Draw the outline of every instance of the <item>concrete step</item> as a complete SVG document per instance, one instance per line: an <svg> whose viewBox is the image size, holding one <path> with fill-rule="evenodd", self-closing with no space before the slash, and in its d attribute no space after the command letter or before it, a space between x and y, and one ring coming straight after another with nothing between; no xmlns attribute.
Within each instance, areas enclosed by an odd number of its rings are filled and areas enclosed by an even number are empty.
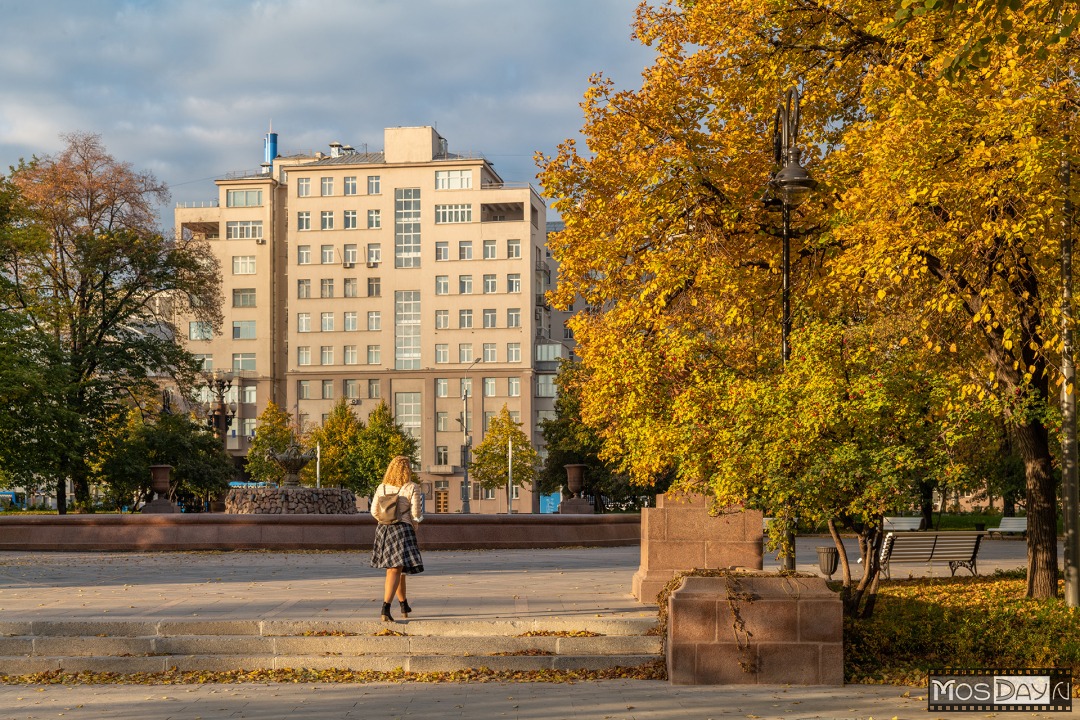
<svg viewBox="0 0 1080 720"><path fill-rule="evenodd" d="M473 621L418 620L391 624L374 621L121 621L42 621L0 623L0 674L24 674L55 670L128 673L165 671L169 669L209 671L300 668L384 671L434 672L486 667L494 670L593 669L640 665L662 657L662 638L647 634L656 624L651 619L539 618L527 620Z"/></svg>

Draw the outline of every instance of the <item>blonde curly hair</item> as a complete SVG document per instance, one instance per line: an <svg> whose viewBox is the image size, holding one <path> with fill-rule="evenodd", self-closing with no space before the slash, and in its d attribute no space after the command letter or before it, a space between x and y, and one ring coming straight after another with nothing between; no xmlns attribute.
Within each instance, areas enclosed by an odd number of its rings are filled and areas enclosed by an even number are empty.
<svg viewBox="0 0 1080 720"><path fill-rule="evenodd" d="M383 482L384 484L395 487L402 487L412 481L412 473L410 459L406 456L399 455L392 459L384 475Z"/></svg>

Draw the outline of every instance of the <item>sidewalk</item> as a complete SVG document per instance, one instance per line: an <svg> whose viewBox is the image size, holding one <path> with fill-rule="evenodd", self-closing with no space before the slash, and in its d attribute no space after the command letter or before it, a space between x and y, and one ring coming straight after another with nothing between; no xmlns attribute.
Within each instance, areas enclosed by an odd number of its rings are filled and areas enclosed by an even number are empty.
<svg viewBox="0 0 1080 720"><path fill-rule="evenodd" d="M605 719L759 717L807 718L926 717L924 690L861 685L838 688L764 687L676 687L653 681L606 681L570 685L483 683L454 684L119 686L0 686L0 718L129 718L143 720L209 718L551 718L574 717ZM0 553L0 636L5 621L114 619L163 620L196 619L366 620L378 615L383 573L369 567L366 552L266 553ZM426 573L409 578L409 595L418 619L483 619L549 617L654 618L656 608L639 604L629 595L630 579L639 563L639 547L425 553ZM980 551L980 573L1024 566L1025 543L1013 540L991 540ZM816 546L828 543L828 538L799 538L798 569L816 572ZM924 566L906 566L896 577L927 574ZM948 566L932 568L935 575L948 574ZM766 568L776 568L775 559L766 559ZM934 716L965 718L968 713Z"/></svg>

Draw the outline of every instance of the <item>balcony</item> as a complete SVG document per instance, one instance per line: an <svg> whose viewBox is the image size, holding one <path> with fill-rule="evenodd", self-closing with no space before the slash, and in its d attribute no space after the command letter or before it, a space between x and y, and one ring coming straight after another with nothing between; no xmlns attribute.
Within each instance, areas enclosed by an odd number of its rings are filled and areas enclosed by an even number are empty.
<svg viewBox="0 0 1080 720"><path fill-rule="evenodd" d="M432 465L428 467L427 473L432 475L447 476L464 474L462 468L458 466L448 465Z"/></svg>

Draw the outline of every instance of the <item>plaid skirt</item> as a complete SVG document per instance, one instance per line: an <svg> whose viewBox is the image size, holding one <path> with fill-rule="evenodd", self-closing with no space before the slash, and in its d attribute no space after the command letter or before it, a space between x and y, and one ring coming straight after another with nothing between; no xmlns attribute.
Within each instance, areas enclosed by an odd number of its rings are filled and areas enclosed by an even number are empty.
<svg viewBox="0 0 1080 720"><path fill-rule="evenodd" d="M370 566L376 568L392 568L401 567L404 574L418 574L424 571L423 563L414 529L410 522L400 522L388 525L377 525Z"/></svg>

